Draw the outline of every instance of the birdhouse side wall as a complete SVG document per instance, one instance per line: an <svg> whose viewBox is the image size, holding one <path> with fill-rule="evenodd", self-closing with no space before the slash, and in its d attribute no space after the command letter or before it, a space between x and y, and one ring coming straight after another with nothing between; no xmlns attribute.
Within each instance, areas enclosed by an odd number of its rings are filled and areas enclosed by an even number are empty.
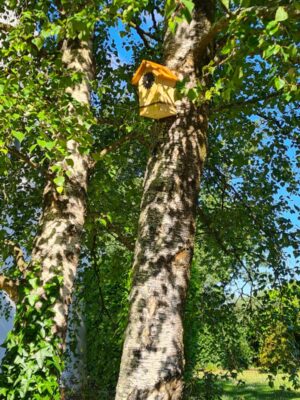
<svg viewBox="0 0 300 400"><path fill-rule="evenodd" d="M172 87L165 83L165 80L161 80L159 81L156 77L156 81L153 84L150 89L145 88L141 79L138 86L139 96L139 100L140 108L154 103L163 103L168 104L175 105L176 98L176 94L175 87Z"/></svg>
<svg viewBox="0 0 300 400"><path fill-rule="evenodd" d="M158 86L155 81L153 84L149 89L144 87L143 85L142 78L139 82L138 88L139 94L139 101L140 107L142 107L160 101L160 92Z"/></svg>
<svg viewBox="0 0 300 400"><path fill-rule="evenodd" d="M143 84L143 76L148 72L154 72L150 69L146 69L138 84L139 99L140 111L140 115L151 118L158 119L164 118L176 114L176 107L175 103L176 97L176 93L175 88L176 82L154 73L155 77L155 81L150 88L146 88Z"/></svg>

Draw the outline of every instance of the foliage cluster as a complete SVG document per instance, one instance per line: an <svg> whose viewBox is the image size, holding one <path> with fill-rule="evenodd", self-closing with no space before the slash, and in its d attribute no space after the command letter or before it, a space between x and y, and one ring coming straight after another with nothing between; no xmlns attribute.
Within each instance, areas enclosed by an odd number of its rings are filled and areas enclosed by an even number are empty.
<svg viewBox="0 0 300 400"><path fill-rule="evenodd" d="M44 288L44 293L43 297L39 296L39 290L41 286L38 276L40 268L35 267L28 275L20 290L20 301L17 306L16 315L13 331L9 333L6 342L7 353L2 362L0 380L0 394L3 399L12 400L27 398L38 400L46 399L51 400L60 399L60 393L57 382L64 368L62 357L63 351L61 339L53 333L53 312L51 307L55 302L57 298L61 283L61 279L56 277L48 281Z"/></svg>

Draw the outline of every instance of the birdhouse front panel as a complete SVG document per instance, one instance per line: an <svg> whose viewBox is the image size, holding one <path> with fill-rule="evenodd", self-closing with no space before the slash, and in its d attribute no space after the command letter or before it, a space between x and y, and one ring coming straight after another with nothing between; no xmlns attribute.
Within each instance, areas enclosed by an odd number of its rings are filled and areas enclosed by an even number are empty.
<svg viewBox="0 0 300 400"><path fill-rule="evenodd" d="M140 112L141 116L157 119L165 118L176 114L175 95L175 90L176 82L178 79L170 70L163 66L149 61L144 60L134 76L131 83L138 85Z"/></svg>

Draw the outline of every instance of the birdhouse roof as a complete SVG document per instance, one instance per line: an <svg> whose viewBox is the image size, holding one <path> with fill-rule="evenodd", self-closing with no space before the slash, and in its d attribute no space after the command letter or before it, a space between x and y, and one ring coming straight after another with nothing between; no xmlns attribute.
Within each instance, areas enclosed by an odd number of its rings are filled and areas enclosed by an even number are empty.
<svg viewBox="0 0 300 400"><path fill-rule="evenodd" d="M179 80L179 78L168 68L167 67L151 61L145 60L144 59L135 73L131 81L133 85L137 85L139 81L144 73L146 69L150 70L152 71L154 75L166 78L167 79L175 82Z"/></svg>

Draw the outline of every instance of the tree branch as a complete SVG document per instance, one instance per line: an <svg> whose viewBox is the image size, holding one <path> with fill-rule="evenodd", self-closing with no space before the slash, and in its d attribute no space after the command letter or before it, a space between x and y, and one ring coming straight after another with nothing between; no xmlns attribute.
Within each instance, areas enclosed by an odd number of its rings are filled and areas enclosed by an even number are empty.
<svg viewBox="0 0 300 400"><path fill-rule="evenodd" d="M151 14L152 21L154 29L157 30L158 26L157 27L157 22L155 16L154 10L151 10L150 14Z"/></svg>
<svg viewBox="0 0 300 400"><path fill-rule="evenodd" d="M26 270L28 265L25 261L24 256L24 254L22 250L16 243L11 240L6 239L5 238L4 243L12 249L14 259L19 270L25 278Z"/></svg>
<svg viewBox="0 0 300 400"><path fill-rule="evenodd" d="M282 91L277 91L279 92L274 92L267 95L263 97L255 97L251 99L245 100L238 100L234 102L221 105L215 108L210 109L210 112L217 112L225 110L229 108L238 107L242 107L246 106L250 104L255 104L260 102L261 101L265 101L274 98L279 97L282 95Z"/></svg>
<svg viewBox="0 0 300 400"><path fill-rule="evenodd" d="M291 130L286 127L282 126L280 122L275 118L271 116L268 116L260 112L256 111L255 110L255 114L260 117L264 119L266 121L272 122L278 129L286 134L288 134L290 131Z"/></svg>
<svg viewBox="0 0 300 400"><path fill-rule="evenodd" d="M26 155L22 153L18 150L16 148L7 146L6 148L9 152L10 154L15 156L26 163L28 165L32 168L40 171L51 181L53 181L53 176L50 172L45 169L42 168L39 164L34 162Z"/></svg>
<svg viewBox="0 0 300 400"><path fill-rule="evenodd" d="M153 40L158 41L158 38L153 34L144 30L136 23L132 21L128 24L132 27L137 30L138 33L143 35Z"/></svg>
<svg viewBox="0 0 300 400"><path fill-rule="evenodd" d="M110 221L105 215L101 215L101 219L104 219L106 222L106 226L102 225L101 228L105 229L107 233L114 237L117 241L118 241L126 248L130 251L134 251L135 245L135 241L132 237L124 235L123 230L122 232L122 227L115 224L111 222ZM100 214L91 212L87 214L93 217L93 218L98 217L99 219L99 215Z"/></svg>
<svg viewBox="0 0 300 400"><path fill-rule="evenodd" d="M198 211L198 217L199 215L201 221L206 228L207 232L211 235L222 251L227 255L231 256L233 255L234 257L240 265L246 272L250 282L253 283L253 279L250 272L241 258L238 253L238 250L231 243L231 249L228 249L225 245L219 233L216 229L214 229L211 222L209 218L199 206Z"/></svg>
<svg viewBox="0 0 300 400"><path fill-rule="evenodd" d="M130 251L133 252L135 247L135 242L131 237L127 236L122 233L122 229L118 226L108 221L108 219L104 218L107 222L107 226L105 228L107 232L111 235L118 241L126 248Z"/></svg>
<svg viewBox="0 0 300 400"><path fill-rule="evenodd" d="M39 165L35 163L26 155L25 155L18 150L16 148L7 146L7 150L13 155L14 155L18 158L22 160L27 164L33 168L37 169L38 167L39 169Z"/></svg>
<svg viewBox="0 0 300 400"><path fill-rule="evenodd" d="M230 15L229 16L233 13L224 5L222 1L219 1L219 4L220 6L226 14L226 15Z"/></svg>
<svg viewBox="0 0 300 400"><path fill-rule="evenodd" d="M275 229L265 227L261 221L253 211L252 207L246 202L241 194L236 190L234 186L230 185L227 181L227 186L233 193L235 197L239 200L242 205L248 212L248 214L252 219L256 226L258 230L268 237L270 239L271 237L275 247L274 249L279 255L281 254L281 250L276 239L276 235L277 233ZM222 180L226 178L224 174L218 167L214 166L215 173L216 171L217 173L217 177ZM265 262L267 260L261 259L262 262Z"/></svg>
<svg viewBox="0 0 300 400"><path fill-rule="evenodd" d="M130 133L126 135L124 135L119 139L114 142L110 145L103 149L98 152L92 154L92 158L94 159L94 162L92 162L92 167L94 167L97 162L109 153L119 148L126 142L137 137L139 133L133 132Z"/></svg>
<svg viewBox="0 0 300 400"><path fill-rule="evenodd" d="M259 17L265 17L269 19L276 13L278 7L254 6L246 8L240 8L229 14L219 19L211 28L207 33L207 34L202 37L201 43L199 43L200 50L206 48L211 41L217 36L217 34L226 29L232 20L244 14L245 18L249 14L254 13ZM300 11L295 9L293 6L285 6L285 10L289 13L289 17L297 17L300 15Z"/></svg>
<svg viewBox="0 0 300 400"><path fill-rule="evenodd" d="M132 22L130 22L129 25L134 28L144 43L144 44L149 50L151 47L149 40L147 38L147 33L141 28L139 26Z"/></svg>
<svg viewBox="0 0 300 400"><path fill-rule="evenodd" d="M0 275L0 290L1 290L5 291L10 298L16 303L18 300L18 291L19 281L15 281L8 278L3 275Z"/></svg>

